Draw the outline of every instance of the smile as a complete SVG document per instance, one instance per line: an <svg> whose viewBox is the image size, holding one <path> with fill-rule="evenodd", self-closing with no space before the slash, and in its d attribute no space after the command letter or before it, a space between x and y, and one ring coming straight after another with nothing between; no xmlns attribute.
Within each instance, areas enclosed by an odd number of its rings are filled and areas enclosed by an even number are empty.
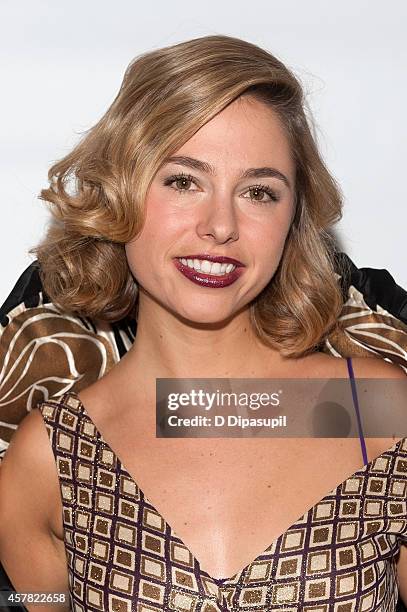
<svg viewBox="0 0 407 612"><path fill-rule="evenodd" d="M189 259L179 258L179 262L180 261L186 266L199 272L202 272L206 274L221 276L234 270L236 266L232 264L221 263L217 262L211 262L208 260L193 259Z"/></svg>
<svg viewBox="0 0 407 612"><path fill-rule="evenodd" d="M174 263L178 270L189 280L201 286L216 288L220 288L227 287L239 279L244 270L244 267L238 267L229 263L210 262L209 260L205 260L178 258L174 258Z"/></svg>

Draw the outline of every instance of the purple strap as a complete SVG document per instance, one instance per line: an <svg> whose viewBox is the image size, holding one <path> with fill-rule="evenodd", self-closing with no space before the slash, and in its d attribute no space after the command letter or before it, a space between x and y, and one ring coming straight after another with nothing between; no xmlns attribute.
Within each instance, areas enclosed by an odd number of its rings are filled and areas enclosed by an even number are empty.
<svg viewBox="0 0 407 612"><path fill-rule="evenodd" d="M358 429L364 463L366 465L368 462L366 447L363 432L360 414L357 395L354 374L351 359L349 356L347 360L348 369L352 391L353 400L355 408L358 426Z"/></svg>

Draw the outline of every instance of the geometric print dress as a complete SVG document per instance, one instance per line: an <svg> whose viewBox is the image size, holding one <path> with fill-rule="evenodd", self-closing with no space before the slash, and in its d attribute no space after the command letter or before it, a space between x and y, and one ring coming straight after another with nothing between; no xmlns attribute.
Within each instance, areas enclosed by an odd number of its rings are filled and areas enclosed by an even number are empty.
<svg viewBox="0 0 407 612"><path fill-rule="evenodd" d="M76 393L69 390L62 395L37 404L44 420L56 463L63 510L64 541L68 568L70 605L73 612L150 612L163 611L196 612L268 611L303 612L395 612L398 595L396 576L396 557L402 544L407 544L407 438L403 438L375 459L367 463L363 437L361 442L365 465L336 487L306 512L247 566L230 578L214 578L201 568L197 559L146 497L99 432ZM353 378L350 359L347 366Z"/></svg>

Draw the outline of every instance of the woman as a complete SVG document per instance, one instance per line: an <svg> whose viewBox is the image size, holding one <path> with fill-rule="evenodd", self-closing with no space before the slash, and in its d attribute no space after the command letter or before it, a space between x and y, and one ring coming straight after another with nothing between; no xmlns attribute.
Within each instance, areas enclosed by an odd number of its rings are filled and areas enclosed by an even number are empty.
<svg viewBox="0 0 407 612"><path fill-rule="evenodd" d="M336 324L343 300L333 272L334 248L326 230L342 216L340 190L322 162L307 122L301 85L276 57L250 43L227 36L208 36L142 55L129 66L119 93L109 110L71 153L49 170L50 186L41 197L52 204L53 222L44 241L36 249L47 294L64 310L113 321L135 310L138 326L134 345L109 373L78 394L71 391L40 405L22 421L3 460L0 483L0 558L17 591L66 592L74 610L368 610L394 610L397 599L396 568L401 596L407 601L407 523L405 490L398 519L387 523L384 513L369 521L366 499L384 510L392 500L388 489L370 499L367 487L357 492L355 484L369 485L378 456L383 463L404 467L407 456L406 439L372 438L361 443L357 438L165 439L155 437L155 386L157 378L345 378L405 378L402 369L378 359L353 358L352 362L318 352L321 342ZM399 473L398 503L407 474ZM20 560L27 558L27 547L32 563L29 568Z"/></svg>

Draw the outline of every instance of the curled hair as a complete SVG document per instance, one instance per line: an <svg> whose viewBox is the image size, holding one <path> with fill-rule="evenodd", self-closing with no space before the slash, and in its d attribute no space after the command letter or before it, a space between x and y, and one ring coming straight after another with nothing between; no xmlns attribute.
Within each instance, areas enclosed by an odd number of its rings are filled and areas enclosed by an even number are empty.
<svg viewBox="0 0 407 612"><path fill-rule="evenodd" d="M255 331L264 343L279 350L283 356L296 357L314 351L334 328L343 304L343 298L335 274L335 248L327 230L342 217L342 196L338 185L324 164L308 123L302 86L292 72L271 53L249 42L231 36L213 35L194 39L140 55L127 67L119 92L110 107L98 123L86 132L73 150L49 169L49 187L41 191L40 198L50 204L51 218L44 240L28 252L35 254L40 264L40 274L44 289L55 305L65 311L112 322L128 316L136 316L138 297L137 283L128 266L125 245L141 231L145 217L145 198L152 180L165 159L192 137L200 128L240 95L249 95L267 104L278 114L288 139L295 166L295 215L289 231L280 263L273 278L250 305L250 316Z"/></svg>

